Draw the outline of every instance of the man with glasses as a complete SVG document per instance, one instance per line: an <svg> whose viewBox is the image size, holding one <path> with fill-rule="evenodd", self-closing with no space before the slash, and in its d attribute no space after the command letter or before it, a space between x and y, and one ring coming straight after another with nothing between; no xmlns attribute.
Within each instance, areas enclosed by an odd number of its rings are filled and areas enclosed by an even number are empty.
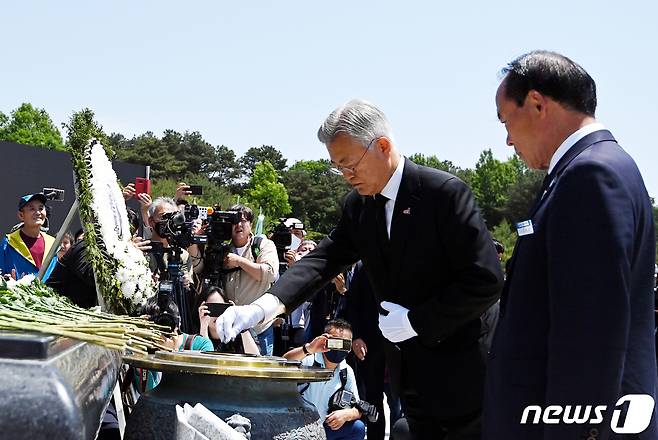
<svg viewBox="0 0 658 440"><path fill-rule="evenodd" d="M407 419L399 421L393 432L396 438L479 439L484 376L484 364L478 345L480 330L480 315L497 300L503 279L495 248L469 188L456 177L442 171L416 165L399 154L386 116L378 109L365 101L355 100L333 111L319 128L318 137L327 147L329 155L336 168L355 189L347 197L339 224L317 248L287 271L268 293L253 304L229 309L217 322L219 334L230 340L242 329L287 310L293 310L336 275L357 261L363 260L365 269L380 307L379 326L386 339L393 385L399 389Z"/></svg>

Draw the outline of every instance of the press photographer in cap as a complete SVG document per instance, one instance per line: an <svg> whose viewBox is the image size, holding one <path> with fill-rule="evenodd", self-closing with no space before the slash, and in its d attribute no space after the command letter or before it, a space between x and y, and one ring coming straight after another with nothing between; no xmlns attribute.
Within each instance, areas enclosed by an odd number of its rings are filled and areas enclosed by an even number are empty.
<svg viewBox="0 0 658 440"><path fill-rule="evenodd" d="M313 404L316 408L323 423L328 440L337 439L365 439L365 425L360 419L364 414L373 422L377 420L378 414L376 408L366 402L360 400L353 370L344 360L351 350L352 340L352 330L350 325L347 321L340 319L329 321L325 328L325 333L317 337L311 342L289 351L283 356L288 360L301 360L303 366L316 366L335 370L332 378L325 382L316 382L300 385L299 390L304 399Z"/></svg>
<svg viewBox="0 0 658 440"><path fill-rule="evenodd" d="M42 227L47 223L46 203L48 198L42 193L24 195L19 199L17 216L23 225L17 230L6 235L0 243L0 270L5 278L19 279L26 275L39 273L43 260L55 243L55 238L42 231ZM46 270L43 278L44 282L49 276L56 263L57 259L53 257Z"/></svg>

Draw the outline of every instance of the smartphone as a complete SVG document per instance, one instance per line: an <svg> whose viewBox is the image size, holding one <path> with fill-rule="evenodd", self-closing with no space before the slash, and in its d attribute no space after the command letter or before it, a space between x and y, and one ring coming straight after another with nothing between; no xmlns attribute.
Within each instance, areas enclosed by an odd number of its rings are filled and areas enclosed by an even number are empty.
<svg viewBox="0 0 658 440"><path fill-rule="evenodd" d="M229 303L206 303L209 312L209 316L214 317L218 317L222 315L226 310L227 309L233 305Z"/></svg>
<svg viewBox="0 0 658 440"><path fill-rule="evenodd" d="M352 344L351 340L339 338L328 338L326 347L331 350L350 351Z"/></svg>
<svg viewBox="0 0 658 440"><path fill-rule="evenodd" d="M138 198L138 194L145 193L150 195L151 191L151 183L149 179L139 177L135 177L135 198Z"/></svg>
<svg viewBox="0 0 658 440"><path fill-rule="evenodd" d="M190 194L193 195L203 195L203 186L201 185L188 185L189 187L188 191L190 191Z"/></svg>

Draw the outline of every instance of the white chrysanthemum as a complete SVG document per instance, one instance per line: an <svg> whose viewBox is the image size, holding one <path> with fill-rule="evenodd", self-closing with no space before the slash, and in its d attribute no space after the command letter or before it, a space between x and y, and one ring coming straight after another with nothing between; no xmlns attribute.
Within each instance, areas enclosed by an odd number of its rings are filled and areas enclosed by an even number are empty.
<svg viewBox="0 0 658 440"><path fill-rule="evenodd" d="M130 272L127 268L123 267L119 267L119 268L116 273L116 277L118 281L123 282L127 281L131 276Z"/></svg>
<svg viewBox="0 0 658 440"><path fill-rule="evenodd" d="M121 288L124 298L128 299L133 300L134 297L136 292L136 285L134 281L130 280L123 283L122 282Z"/></svg>

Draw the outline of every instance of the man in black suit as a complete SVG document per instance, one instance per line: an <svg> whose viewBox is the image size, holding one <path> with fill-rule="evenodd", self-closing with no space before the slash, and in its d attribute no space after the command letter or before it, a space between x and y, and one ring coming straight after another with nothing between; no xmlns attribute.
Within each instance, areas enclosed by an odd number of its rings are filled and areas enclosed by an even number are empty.
<svg viewBox="0 0 658 440"><path fill-rule="evenodd" d="M327 147L332 162L355 189L348 195L339 224L318 247L285 273L266 295L251 305L229 309L218 322L219 332L229 339L235 336L237 331L283 310L293 310L334 277L358 260L363 260L372 287L382 308L379 323L383 336L389 340L398 360L392 379L401 384L403 404L412 433L418 438L478 438L485 365L478 349L479 317L498 297L502 282L502 274L493 244L469 188L456 177L441 171L416 165L397 151L387 119L381 111L367 102L355 100L333 111L319 129L318 137Z"/></svg>
<svg viewBox="0 0 658 440"><path fill-rule="evenodd" d="M596 88L593 80L582 67L560 54L540 51L523 55L509 64L496 95L499 120L507 126L507 141L530 168L547 169L548 175L528 218L517 225L518 237L501 297L499 321L489 356L483 430L485 439L543 439L658 438L654 401L656 394L656 366L654 337L652 278L655 256L655 236L649 196L634 161L617 143L610 132L595 120ZM627 395L641 395L630 398L620 399Z"/></svg>

